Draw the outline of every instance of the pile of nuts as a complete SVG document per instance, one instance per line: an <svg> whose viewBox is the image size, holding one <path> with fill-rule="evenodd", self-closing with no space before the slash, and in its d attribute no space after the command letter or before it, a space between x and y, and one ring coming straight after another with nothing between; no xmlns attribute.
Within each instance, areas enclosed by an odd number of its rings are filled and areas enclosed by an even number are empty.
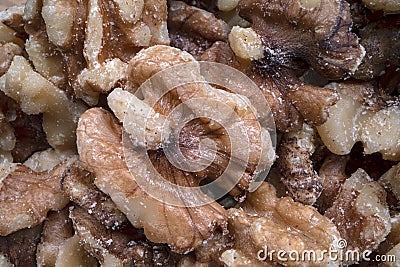
<svg viewBox="0 0 400 267"><path fill-rule="evenodd" d="M335 266L368 264L368 258L342 257L331 259L328 255L306 260L269 253L280 251L324 255L324 251L337 250L343 255L368 253L369 259L393 259L373 264L381 266L400 266L400 2L396 0L176 0L29 0L19 6L0 6L0 152L0 266ZM200 68L203 61L244 73L257 87L269 107L275 126L261 124L262 111L256 109L251 97L220 85L205 82L207 74ZM221 198L197 189L236 174L237 180ZM206 167L186 169L173 162L167 149L175 141L182 159ZM238 146L232 143L231 129L237 129L247 138ZM187 66L168 79L158 76L182 64ZM173 122L187 114L190 118L175 136L177 125ZM157 187L159 191L156 198L143 183ZM229 118L225 124L204 114ZM179 78L187 82L168 89ZM196 198L205 200L202 205L194 205ZM235 168L242 170L239 176L229 168ZM155 176L165 179L162 184ZM265 172L263 181L257 180Z"/></svg>

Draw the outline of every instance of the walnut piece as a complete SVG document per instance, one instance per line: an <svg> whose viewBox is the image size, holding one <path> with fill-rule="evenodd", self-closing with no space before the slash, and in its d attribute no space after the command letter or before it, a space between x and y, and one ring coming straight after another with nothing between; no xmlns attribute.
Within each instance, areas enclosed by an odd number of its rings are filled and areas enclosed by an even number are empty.
<svg viewBox="0 0 400 267"><path fill-rule="evenodd" d="M116 58L115 59L108 61L97 67L92 69L85 69L78 75L77 79L78 87L76 87L75 93L78 98L82 98L85 102L91 105L96 105L100 94L108 92L122 83L126 80L128 64L123 62L120 59Z"/></svg>
<svg viewBox="0 0 400 267"><path fill-rule="evenodd" d="M46 133L48 142L53 148L64 149L74 149L76 137L75 132L77 120L86 108L82 103L69 100L65 92L59 89L54 85L32 69L27 60L20 56L15 56L13 61L5 76L5 86L1 88L6 94L20 104L23 111L28 114L34 114L43 113L43 128Z"/></svg>
<svg viewBox="0 0 400 267"><path fill-rule="evenodd" d="M398 1L394 0L362 0L363 3L369 8L373 10L382 10L387 13L400 13L400 4Z"/></svg>
<svg viewBox="0 0 400 267"><path fill-rule="evenodd" d="M48 210L60 210L67 205L68 199L61 189L60 185L65 171L68 166L78 159L75 157L71 157L66 160L49 171L37 173L26 167L20 164L10 164L8 169L1 178L0 199L0 235L4 236L23 228L32 227L41 223L46 217Z"/></svg>
<svg viewBox="0 0 400 267"><path fill-rule="evenodd" d="M92 174L86 171L77 163L70 166L66 171L66 175L62 181L62 190L67 194L71 201L83 208L96 219L108 228L117 229L128 222L126 218L117 208L110 198L110 197L101 192L93 183L95 178Z"/></svg>
<svg viewBox="0 0 400 267"><path fill-rule="evenodd" d="M250 60L255 60L260 59L264 57L264 49L261 38L257 34L253 29L249 28L242 28L238 26L234 26L229 34L229 42L232 49L236 55L240 58Z"/></svg>
<svg viewBox="0 0 400 267"><path fill-rule="evenodd" d="M386 201L386 194L384 190L378 183L373 181L364 170L358 169L350 178L345 181L338 196L331 207L325 212L325 216L333 220L343 238L347 241L347 245L346 249L362 251L369 250L374 251L389 233L391 228L389 212Z"/></svg>
<svg viewBox="0 0 400 267"><path fill-rule="evenodd" d="M193 249L205 239L209 237L215 228L225 227L226 219L226 211L216 203L199 207L182 207L166 205L151 197L141 190L135 180L135 174L130 172L124 160L124 152L122 144L122 128L109 112L97 108L93 108L84 113L80 118L77 131L77 144L81 162L84 167L95 174L95 185L110 196L113 201L135 227L143 227L147 238L154 242L163 242L168 244L175 250L181 252ZM178 179L184 181L184 173L174 169L168 170ZM143 163L137 162L138 170L143 167ZM160 166L166 163L160 162Z"/></svg>
<svg viewBox="0 0 400 267"><path fill-rule="evenodd" d="M400 163L394 166L381 176L378 181L384 188L396 198L397 202L399 202L400 200L400 185L398 181L399 181L400 177Z"/></svg>
<svg viewBox="0 0 400 267"><path fill-rule="evenodd" d="M295 202L289 197L277 198L275 194L275 190L272 185L265 183L254 192L250 194L243 204L243 208L235 208L228 210L229 220L228 228L231 235L233 235L235 244L232 249L223 252L220 258L226 265L231 266L246 266L245 263L249 262L257 264L253 266L268 266L279 263L288 266L299 266L298 262L288 259L288 261L279 260L276 254L272 256L272 263L268 255L266 261L259 261L257 257L259 251L267 247L269 251L276 250L274 251L284 250L288 252L292 250L296 250L300 253L306 250L313 250L318 254L324 249L328 250L331 246L335 246L335 242L341 237L334 224L327 217L320 215L315 208ZM328 259L324 259L323 262L313 262L303 263L318 266L324 266L329 264L338 265L338 262L333 262L327 263Z"/></svg>
<svg viewBox="0 0 400 267"><path fill-rule="evenodd" d="M93 216L89 214L83 209L79 207L76 207L70 212L70 216L73 222L75 231L83 243L84 247L94 256L99 260L103 266L152 266L153 264L156 266L172 266L172 259L166 246L160 245L149 245L139 239L133 235L128 235L121 232L106 229L99 221L95 220ZM138 238L142 238L140 234Z"/></svg>
<svg viewBox="0 0 400 267"><path fill-rule="evenodd" d="M50 212L46 220L43 225L41 242L38 244L36 258L39 266L54 266L56 261L59 250L63 245L67 239L73 236L73 232L72 223L69 219L69 212L68 207L58 212Z"/></svg>
<svg viewBox="0 0 400 267"><path fill-rule="evenodd" d="M310 126L304 123L302 131L286 133L282 137L278 153L279 158L278 163L279 168L282 175L282 181L287 188L290 194L295 200L305 204L311 205L314 204L323 189L323 180L314 169L312 160L310 158L315 151L316 131Z"/></svg>
<svg viewBox="0 0 400 267"><path fill-rule="evenodd" d="M338 197L338 193L342 185L348 177L345 172L346 166L349 161L349 156L341 156L333 154L325 159L322 165L318 171L319 176L323 182L322 185L323 189L315 204L320 212L324 213L329 207L331 207L334 201Z"/></svg>
<svg viewBox="0 0 400 267"><path fill-rule="evenodd" d="M7 236L0 236L0 254L6 255L12 265L10 266L36 266L36 256L37 244L39 243L42 230L42 225L37 225L37 226L20 230Z"/></svg>
<svg viewBox="0 0 400 267"><path fill-rule="evenodd" d="M247 97L216 88L205 82L205 78L200 73L200 66L191 55L178 49L165 46L154 46L140 52L129 62L130 68L130 80L135 81L139 85L156 73L174 65L191 62L193 64L180 71L185 81L191 82L169 92L164 92L160 95L159 90L165 90L173 87L177 79L166 77L156 86L144 90L144 102L151 106L162 122L162 116L169 116L172 110L182 102L189 108L187 112L197 117L204 117L205 119L191 120L184 128L178 139L179 146L182 151L183 156L195 160L207 159L207 155L198 150L198 144L202 138L210 138L217 147L218 152L209 166L201 172L193 171L198 176L198 180L205 179L204 175L211 179L219 178L229 162L230 157L233 163L239 165L245 163L245 170L239 182L236 186L239 191L247 190L251 182L255 179L257 165L267 168L271 166L275 158L270 136L266 128L258 123L257 117L258 115ZM239 151L230 151L234 141L228 141L226 129L241 129L247 136L249 148L251 152L247 158L245 143L241 142ZM163 128L170 128L172 133L173 128L179 126L171 125ZM220 114L232 114L225 118L221 118ZM220 119L221 122L215 123L212 118ZM237 116L241 121L235 120L232 116ZM159 98L163 93L167 93L165 97ZM204 102L196 101L202 98ZM234 195L239 192L230 192ZM213 105L207 105L208 101ZM219 123L224 124L222 128Z"/></svg>
<svg viewBox="0 0 400 267"><path fill-rule="evenodd" d="M366 55L355 74L354 77L358 79L369 80L382 75L382 74L388 66L399 67L400 65L400 46L398 40L400 37L400 31L398 27L399 19L397 18L387 18L374 22L368 24L368 25L361 29L359 34L361 39L361 43L366 51ZM399 5L399 12L400 10L400 3Z"/></svg>
<svg viewBox="0 0 400 267"><path fill-rule="evenodd" d="M97 267L98 263L96 259L88 254L88 253L83 247L80 243L80 239L77 235L73 235L75 236L68 238L70 239L65 240L64 244L59 249L59 250L54 267L59 267L80 266L83 267ZM52 266L54 265L49 265Z"/></svg>
<svg viewBox="0 0 400 267"><path fill-rule="evenodd" d="M329 150L336 154L341 155L349 154L355 143L359 141L363 143L365 154L371 154L377 152L381 153L384 159L393 160L400 160L400 123L400 109L399 104L390 100L380 107L379 103L374 103L374 99L370 97L360 98L359 95L366 91L366 87L363 84L331 83L329 87L336 89L339 93L341 98L335 105L329 108L330 117L327 122L317 128L323 142L327 146Z"/></svg>
<svg viewBox="0 0 400 267"><path fill-rule="evenodd" d="M74 154L74 152L70 150L61 151L59 150L55 150L51 148L49 148L49 149L41 151L36 152L26 160L23 164L25 166L36 172L41 172L53 169L55 166L59 164L65 160L70 156Z"/></svg>
<svg viewBox="0 0 400 267"><path fill-rule="evenodd" d="M275 64L284 68L294 64L293 58L300 58L307 62L324 76L330 79L339 79L353 73L361 62L365 52L363 48L359 45L357 36L351 32L351 17L349 5L346 1L331 1L327 0L315 1L288 0L282 1L275 0L266 2L250 0L241 0L238 5L239 15L253 23L252 27L260 36L264 43L265 49L265 56L270 63Z"/></svg>
<svg viewBox="0 0 400 267"><path fill-rule="evenodd" d="M6 73L15 55L20 55L22 54L22 50L20 46L19 46L14 43L8 43L4 44L0 44L0 76L1 76Z"/></svg>
<svg viewBox="0 0 400 267"><path fill-rule="evenodd" d="M255 82L263 93L271 109L276 125L277 129L284 132L300 130L304 119L310 124L315 125L319 125L326 121L328 114L328 107L332 106L337 100L337 94L332 90L309 85L302 82L296 78L292 70L288 70L282 67L277 67L269 61L268 57L264 57L259 60L254 60L252 64L242 63L236 56L228 44L221 42L216 42L203 54L201 59L207 61L213 61L225 64L235 68L243 72ZM245 50L243 53L248 54L253 52ZM235 40L235 42L247 43L245 41ZM251 45L243 46L246 50Z"/></svg>
<svg viewBox="0 0 400 267"><path fill-rule="evenodd" d="M171 46L181 49L191 54L198 59L204 51L212 45L216 41L226 41L229 29L227 24L223 20L216 18L214 14L206 11L186 4L180 1L171 1L168 16L168 28L171 41Z"/></svg>

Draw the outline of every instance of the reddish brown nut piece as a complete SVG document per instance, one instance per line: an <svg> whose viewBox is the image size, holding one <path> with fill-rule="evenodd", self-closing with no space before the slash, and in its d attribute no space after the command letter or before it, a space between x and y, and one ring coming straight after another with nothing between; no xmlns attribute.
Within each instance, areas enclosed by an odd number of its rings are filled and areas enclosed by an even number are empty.
<svg viewBox="0 0 400 267"><path fill-rule="evenodd" d="M258 256L263 257L259 252L267 247L269 251L275 250L276 251L283 250L287 251L295 250L300 253L305 250L312 250L317 253L322 253L322 250L335 246L335 242L340 238L340 234L332 222L326 217L318 213L315 208L295 202L290 197L277 198L275 194L275 189L269 183L265 183L254 192L250 194L244 203L243 208L235 208L228 210L229 220L228 230L234 239L234 246L221 254L220 260L228 266L235 266L236 262L240 266L246 266L245 262L250 262L256 266L270 266L274 264L283 264L286 266L299 266L299 262L288 260L280 260L277 255L267 256L264 261L258 259ZM329 262L328 258L317 262L304 262L305 266L323 266L331 264L336 267L340 262Z"/></svg>
<svg viewBox="0 0 400 267"><path fill-rule="evenodd" d="M292 132L284 134L279 145L278 157L278 165L282 176L282 181L287 188L290 194L295 200L305 204L313 205L323 190L323 180L314 169L312 160L310 158L314 152L316 147L315 143L316 133L315 129L306 124L303 124L303 130L296 132Z"/></svg>
<svg viewBox="0 0 400 267"><path fill-rule="evenodd" d="M202 60L219 62L233 67L243 72L251 78L260 88L268 102L273 114L277 129L281 131L293 131L300 130L304 119L309 123L313 125L318 125L323 123L328 117L327 109L337 101L337 94L331 90L305 84L297 79L292 70L288 70L282 67L276 68L263 58L257 61L253 59L253 64L241 62L232 51L228 44L221 42L215 42L202 56ZM257 54L247 50L246 45L243 54L255 56Z"/></svg>
<svg viewBox="0 0 400 267"><path fill-rule="evenodd" d="M228 25L222 20L216 18L215 15L204 10L186 4L180 1L172 1L169 6L168 23L169 34L171 41L171 46L176 47L188 52L198 59L204 51L210 47L215 41L227 41L228 33Z"/></svg>
<svg viewBox="0 0 400 267"><path fill-rule="evenodd" d="M331 207L334 201L338 197L338 193L342 185L348 177L345 172L346 166L349 160L349 156L341 156L332 154L325 159L321 167L318 171L318 175L323 181L322 185L323 189L315 204L320 212L324 213L327 209Z"/></svg>
<svg viewBox="0 0 400 267"><path fill-rule="evenodd" d="M109 105L121 122L125 119L124 128L134 137L138 136L137 131L153 131L152 136L145 147L152 153L164 153L164 149L160 149L156 136L161 137L163 122L170 114L173 109L183 102L194 116L205 117L200 114L208 114L212 118L216 114L226 112L224 107L228 106L240 119L240 123L231 117L227 120L221 120L223 124L222 128L219 123L206 118L200 118L192 120L184 126L177 141L184 157L196 161L209 157L199 149L200 142L207 137L215 143L218 152L207 168L201 171L192 171L196 183L207 177L213 179L219 178L230 162L238 165L246 162L245 170L239 182L231 193L236 196L241 194L249 188L250 184L255 178L257 165L266 166L271 166L275 156L268 131L258 123L256 115L250 102L242 103L244 96L228 92L200 82L184 85L170 91L162 99L157 100L158 88L169 88L169 82L166 78L159 86L147 88L143 93L146 100L142 101L125 91L115 89L108 98ZM130 62L130 81L136 81L139 85L159 71L181 63L196 63L186 68L187 77L191 77L196 81L205 81L200 74L200 67L192 56L187 53L175 48L164 46L154 46L140 52ZM243 155L238 153L235 155L231 150L231 142L225 137L229 134L226 129L235 127L246 133L251 153L248 159ZM206 99L210 101L214 100L212 107L200 104L196 99ZM147 112L152 112L146 126L145 123ZM128 104L135 108L129 110L132 114L126 114ZM166 127L171 133L174 125ZM243 146L243 150L247 149Z"/></svg>
<svg viewBox="0 0 400 267"><path fill-rule="evenodd" d="M78 159L75 157L71 157L48 172L37 173L20 164L10 164L8 170L1 174L0 203L0 235L4 236L23 228L36 226L44 220L49 210L60 210L67 205L68 199L62 191L60 187L61 181L66 168Z"/></svg>
<svg viewBox="0 0 400 267"><path fill-rule="evenodd" d="M352 250L356 250L360 252L367 250L374 251L389 233L391 228L389 212L386 201L386 193L382 187L376 182L372 181L364 170L358 169L350 178L345 181L337 198L331 207L325 212L325 216L332 219L340 232L342 237L347 241L347 245L346 249Z"/></svg>
<svg viewBox="0 0 400 267"><path fill-rule="evenodd" d="M135 227L143 227L146 235L150 241L168 243L175 251L182 252L191 250L200 244L203 240L208 238L216 228L226 228L226 211L216 203L199 207L181 207L166 205L151 197L141 190L135 180L135 176L129 170L124 160L124 151L122 145L122 128L109 112L97 108L93 108L84 113L81 117L78 126L77 133L78 139L77 144L81 163L88 170L93 172L96 176L95 183L97 187L110 196L119 209L124 213ZM164 169L178 181L186 182L185 174L177 169ZM137 162L138 170L143 167L143 163ZM165 162L159 162L160 166L167 166Z"/></svg>
<svg viewBox="0 0 400 267"><path fill-rule="evenodd" d="M67 194L71 201L72 201L83 208L96 219L108 228L117 229L121 227L122 225L127 223L127 220L123 213L119 210L117 208L110 198L98 189L93 183L95 178L93 174L84 170L78 163L75 163L66 170L65 177L62 181L62 190Z"/></svg>
<svg viewBox="0 0 400 267"><path fill-rule="evenodd" d="M164 245L148 244L143 240L139 240L143 237L134 233L129 235L119 231L115 231L107 229L91 215L86 212L83 208L77 207L70 211L70 216L73 222L75 231L81 240L85 249L89 251L94 257L96 257L103 266L173 266L173 261L168 248ZM138 231L136 228L132 231Z"/></svg>

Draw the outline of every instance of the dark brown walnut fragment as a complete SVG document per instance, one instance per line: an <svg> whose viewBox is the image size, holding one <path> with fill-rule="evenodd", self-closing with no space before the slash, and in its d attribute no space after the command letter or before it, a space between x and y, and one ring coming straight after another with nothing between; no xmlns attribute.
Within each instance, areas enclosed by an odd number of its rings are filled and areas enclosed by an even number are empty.
<svg viewBox="0 0 400 267"><path fill-rule="evenodd" d="M0 92L0 109L4 115L6 120L12 128L15 139L15 144L11 152L14 162L24 162L33 152L45 149L49 147L46 137L42 127L42 115L28 115L22 111L19 105L15 101L8 97L2 92ZM6 134L6 131L2 132Z"/></svg>
<svg viewBox="0 0 400 267"><path fill-rule="evenodd" d="M328 218L332 219L341 234L341 237L347 241L347 245L346 249L351 250L356 250L360 252L367 250L374 251L389 233L391 228L389 210L386 201L386 193L380 185L372 180L364 170L358 169L350 178L346 180L341 189L341 190L333 204L325 213Z"/></svg>
<svg viewBox="0 0 400 267"><path fill-rule="evenodd" d="M332 90L304 84L295 78L293 72L288 71L281 67L277 69L273 67L266 61L262 63L263 57L258 61L253 60L253 64L246 63L239 59L227 43L221 42L216 42L202 55L201 60L219 62L235 68L243 72L255 82L263 93L270 107L273 114L277 129L281 131L291 131L300 130L304 119L309 123L313 125L317 125L321 124L327 119L328 115L327 109L337 101L337 94ZM248 52L247 48L245 48L243 54L250 55L254 54Z"/></svg>
<svg viewBox="0 0 400 267"><path fill-rule="evenodd" d="M7 170L2 175L0 193L0 235L4 236L23 228L36 226L42 222L46 218L48 210L60 210L67 205L68 199L61 189L61 181L66 168L78 159L75 157L71 157L49 171L37 173L26 167L20 164L10 164Z"/></svg>
<svg viewBox="0 0 400 267"><path fill-rule="evenodd" d="M320 212L323 213L332 206L337 197L342 185L348 177L345 172L347 163L349 162L349 157L332 154L325 159L321 167L318 171L319 176L323 182L322 185L323 189L315 204Z"/></svg>
<svg viewBox="0 0 400 267"><path fill-rule="evenodd" d="M36 227L23 229L4 237L2 235L0 238L0 253L6 256L9 260L12 265L10 266L36 266L36 254L37 246L40 241L40 238L42 230L42 225L37 225Z"/></svg>
<svg viewBox="0 0 400 267"><path fill-rule="evenodd" d="M400 66L400 45L398 40L400 39L400 31L398 26L400 22L400 18L398 17L392 17L384 18L378 21L370 23L359 31L360 41L366 51L366 55L354 75L354 77L358 79L369 80L381 75L389 66L398 67Z"/></svg>
<svg viewBox="0 0 400 267"><path fill-rule="evenodd" d="M77 162L68 168L65 173L65 177L62 181L62 189L74 203L80 206L84 209L107 228L117 229L126 224L127 220L123 213L117 209L117 208L110 198L98 189L93 183L95 178L93 174L84 170Z"/></svg>
<svg viewBox="0 0 400 267"><path fill-rule="evenodd" d="M278 152L278 167L282 175L282 180L292 197L297 201L310 205L314 204L320 195L323 189L323 180L314 169L311 157L315 151L316 147L316 138L317 138L315 129L304 123L302 131L285 133L282 137Z"/></svg>
<svg viewBox="0 0 400 267"><path fill-rule="evenodd" d="M216 18L214 14L206 11L186 4L180 1L171 1L168 12L168 29L171 42L171 46L179 48L191 54L198 59L204 51L210 47L215 41L227 41L228 37L228 25L222 20Z"/></svg>
<svg viewBox="0 0 400 267"><path fill-rule="evenodd" d="M164 245L160 245L148 243L144 238L143 234L139 233L135 233L136 229L131 230L131 234L118 231L109 230L92 216L86 212L83 208L76 207L70 212L70 216L73 222L75 231L81 240L85 249L89 251L94 257L96 257L103 266L173 266L173 260L170 254L170 250Z"/></svg>
<svg viewBox="0 0 400 267"><path fill-rule="evenodd" d="M201 253L196 250L196 260L205 263L216 258L219 265L230 266L282 266L300 266L298 261L279 259L276 254L265 255L261 250L275 251L284 250L288 252L294 250L300 253L307 250L313 250L317 254L334 246L340 235L335 226L327 217L323 216L314 208L294 201L289 197L277 198L273 186L264 182L255 192L249 194L241 208L233 208L228 211L229 221L228 227L231 240L222 237L219 243L215 241L209 243L205 242L204 248L215 251L211 258L201 257ZM314 261L304 262L304 266L337 266L339 262L328 262L327 258L321 261Z"/></svg>
<svg viewBox="0 0 400 267"><path fill-rule="evenodd" d="M264 55L266 63L275 64L282 68L292 68L296 66L294 59L301 59L307 62L317 71L329 79L339 79L354 73L364 56L365 50L359 45L357 36L351 32L351 17L349 5L345 0L333 1L325 0L317 1L287 0L281 1L275 0L266 2L249 0L241 0L238 5L239 15L253 23L252 28L260 37L264 46Z"/></svg>
<svg viewBox="0 0 400 267"><path fill-rule="evenodd" d="M93 108L84 113L80 119L77 131L78 140L77 144L81 162L84 167L95 174L95 185L111 197L113 201L135 227L139 228L143 227L147 238L153 242L169 244L175 250L181 252L191 250L211 235L215 228L226 228L226 212L218 203L197 207L183 207L167 205L153 198L141 189L135 180L135 175L130 172L124 160L124 150L122 144L122 128L111 114L101 109ZM185 173L172 168L164 170L171 173L177 180L185 182ZM143 163L137 162L138 171L143 167ZM165 163L160 162L160 167Z"/></svg>
<svg viewBox="0 0 400 267"><path fill-rule="evenodd" d="M43 225L43 230L41 236L41 240L37 248L37 263L41 266L55 266L55 265L59 251L67 239L73 236L74 232L73 233L72 223L68 216L69 216L69 211L68 207L58 212L50 212L47 217L47 218Z"/></svg>

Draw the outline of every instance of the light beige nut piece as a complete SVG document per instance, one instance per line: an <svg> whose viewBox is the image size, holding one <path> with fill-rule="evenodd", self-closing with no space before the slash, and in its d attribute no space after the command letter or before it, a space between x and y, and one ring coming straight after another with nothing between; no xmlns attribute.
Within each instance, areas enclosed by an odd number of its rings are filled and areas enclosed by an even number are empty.
<svg viewBox="0 0 400 267"><path fill-rule="evenodd" d="M339 192L342 185L348 177L345 172L346 167L349 160L349 156L341 156L333 154L325 159L322 165L318 171L319 176L323 182L322 186L323 188L321 194L316 201L315 205L321 213L324 213L328 208L332 206L334 201L337 197Z"/></svg>
<svg viewBox="0 0 400 267"><path fill-rule="evenodd" d="M6 255L9 260L12 264L12 266L36 266L36 255L37 245L40 241L41 234L42 230L42 225L38 225L31 228L26 228L18 231L7 236L0 236L0 254Z"/></svg>
<svg viewBox="0 0 400 267"><path fill-rule="evenodd" d="M219 10L226 12L230 11L235 9L238 4L239 0L217 0L217 6Z"/></svg>
<svg viewBox="0 0 400 267"><path fill-rule="evenodd" d="M261 39L255 31L251 28L242 28L238 26L234 26L229 34L229 42L231 47L233 51L239 58L247 60L255 60L260 59L264 57L264 49L263 44Z"/></svg>
<svg viewBox="0 0 400 267"><path fill-rule="evenodd" d="M51 170L39 173L37 173L26 167L20 164L11 164L4 174L1 178L0 197L0 235L4 236L23 228L32 227L41 223L46 217L48 210L60 210L66 206L68 202L68 197L61 191L61 181L66 168L78 159L75 157L71 157Z"/></svg>
<svg viewBox="0 0 400 267"><path fill-rule="evenodd" d="M323 180L314 169L311 157L315 151L316 147L316 132L314 128L304 123L301 131L295 132L290 132L283 135L279 146L278 155L278 167L282 175L282 182L284 183L290 194L295 200L312 206L320 195L323 189Z"/></svg>
<svg viewBox="0 0 400 267"><path fill-rule="evenodd" d="M330 117L322 126L316 126L323 142L331 152L340 155L344 155L349 154L354 144L360 140L363 144L365 154L371 154L377 152L381 153L384 159L391 160L400 160L400 107L396 101L389 101L382 106L375 102L374 98L366 97L361 100L359 96L366 90L367 86L363 84L331 83L328 86L338 91L341 98L335 105L329 108Z"/></svg>
<svg viewBox="0 0 400 267"><path fill-rule="evenodd" d="M68 216L69 216L69 211L67 207L62 210L58 212L50 212L45 221L43 225L43 228L41 236L41 242L38 244L36 257L38 266L54 266L61 247L63 246L67 239L73 236L73 232L72 223Z"/></svg>
<svg viewBox="0 0 400 267"><path fill-rule="evenodd" d="M156 266L170 266L172 259L166 246L160 245L150 245L144 242L139 239L135 239L135 235L124 234L124 232L114 231L107 229L91 215L86 212L83 208L76 207L70 212L70 216L73 222L74 228L82 243L85 249L98 259L102 266L148 266L153 264ZM134 229L127 229L127 233L140 230Z"/></svg>
<svg viewBox="0 0 400 267"><path fill-rule="evenodd" d="M68 150L62 151L49 148L49 149L41 151L36 152L29 157L23 164L25 166L36 172L41 172L45 171L50 170L73 154L75 154L74 151Z"/></svg>
<svg viewBox="0 0 400 267"><path fill-rule="evenodd" d="M119 59L115 58L91 69L85 69L78 75L77 80L77 84L75 87L75 93L77 97L83 99L87 103L92 106L97 104L99 95L102 93L104 94L109 92L114 88L124 83L127 77L128 64L123 62Z"/></svg>
<svg viewBox="0 0 400 267"><path fill-rule="evenodd" d="M61 185L63 190L73 202L83 208L96 219L108 228L117 229L127 223L127 219L123 213L119 210L109 197L99 190L93 183L95 178L94 175L86 171L77 163L73 164L66 170L64 178Z"/></svg>
<svg viewBox="0 0 400 267"><path fill-rule="evenodd" d="M62 87L66 81L66 76L63 69L64 67L62 63L63 58L59 51L57 51L55 46L49 43L42 32L41 34L30 35L26 42L25 47L26 52L28 53L29 59L33 64L36 71L59 88L63 88Z"/></svg>
<svg viewBox="0 0 400 267"><path fill-rule="evenodd" d="M378 181L385 189L395 197L397 201L400 201L400 182L399 184L400 176L400 163L394 166L381 176Z"/></svg>
<svg viewBox="0 0 400 267"><path fill-rule="evenodd" d="M0 266L7 267L14 267L14 265L9 261L8 257L4 255L0 255Z"/></svg>
<svg viewBox="0 0 400 267"><path fill-rule="evenodd" d="M75 15L77 12L78 4L76 1L62 0L43 0L43 4L41 13L45 23L46 27L46 31L50 42L59 47L65 47L71 44L73 36Z"/></svg>
<svg viewBox="0 0 400 267"><path fill-rule="evenodd" d="M363 0L362 2L369 8L373 10L381 10L385 12L386 13L400 13L400 3L396 0Z"/></svg>
<svg viewBox="0 0 400 267"><path fill-rule="evenodd" d="M159 113L156 113L149 105L142 101L132 94L119 88L115 88L109 95L107 99L109 106L121 123L124 122L123 127L130 135L132 139L135 139L134 144L142 147L156 150L156 149L161 148L163 142L162 138L164 133L164 139L168 139L168 126L166 117ZM146 144L141 144L142 140L145 140ZM142 133L146 134L145 139Z"/></svg>
<svg viewBox="0 0 400 267"><path fill-rule="evenodd" d="M96 175L95 183L97 187L110 196L113 201L135 227L143 227L147 238L153 242L161 242L169 244L175 250L181 252L191 250L200 244L203 240L208 238L216 228L224 228L226 224L226 212L220 205L214 202L209 205L198 207L181 207L167 205L151 197L141 190L136 181L135 175L142 175L130 172L124 160L124 150L122 144L122 128L109 112L97 108L93 108L84 113L80 118L77 131L77 144L81 162L84 167ZM185 183L184 173L172 168L163 170L172 175L179 181ZM145 164L137 161L138 172ZM168 165L164 162L159 162L161 168ZM183 184L190 187L190 184Z"/></svg>
<svg viewBox="0 0 400 267"><path fill-rule="evenodd" d="M322 215L313 207L294 202L290 197L277 198L273 186L267 183L263 183L255 192L251 193L243 204L243 208L235 208L228 210L229 220L228 229L234 240L234 245L231 251L225 251L221 257L225 264L229 264L234 267L236 263L241 264L246 261L253 262L258 262L258 266L270 266L273 264L282 264L286 266L299 266L299 261L294 261L287 257L287 261L278 258L276 254L271 254L266 256L265 260L258 260L258 256L263 257L265 255L259 252L267 247L268 251L275 251L284 250L288 253L293 250L297 251L301 256L304 251L314 250L315 254L321 256L322 251L335 247L335 243L341 237L335 225L326 217ZM302 266L338 266L339 262L329 262L328 257L320 261L307 261L301 262ZM235 258L234 255L240 256Z"/></svg>
<svg viewBox="0 0 400 267"><path fill-rule="evenodd" d="M6 94L20 104L23 111L28 114L34 114L43 113L43 128L46 133L49 144L54 148L65 150L75 148L75 139L76 141L75 131L78 118L86 108L82 103L69 100L65 92L61 90L42 76L33 70L26 59L20 56L15 56L13 61L5 76L5 87L1 88Z"/></svg>
<svg viewBox="0 0 400 267"><path fill-rule="evenodd" d="M171 41L171 46L178 48L190 53L198 60L202 53L216 41L227 41L228 37L229 27L222 19L218 18L212 13L202 9L192 6L181 1L170 1L168 13L168 28Z"/></svg>
<svg viewBox="0 0 400 267"><path fill-rule="evenodd" d="M20 55L22 54L22 50L20 46L19 46L14 43L8 43L4 44L0 44L0 76L4 75L7 71L15 55Z"/></svg>
<svg viewBox="0 0 400 267"><path fill-rule="evenodd" d="M88 254L88 253L83 247L80 243L80 239L77 235L73 235L75 236L68 238L70 239L65 240L64 244L60 248L56 260L55 265L51 265L49 266L62 267L78 266L83 267L97 267L98 263L96 259Z"/></svg>
<svg viewBox="0 0 400 267"><path fill-rule="evenodd" d="M386 193L380 185L372 180L364 170L358 169L350 178L345 181L337 198L331 207L325 212L325 216L333 220L341 234L341 237L347 241L347 245L346 249L351 250L357 250L360 252L367 250L374 251L390 232L391 227L389 210L386 201Z"/></svg>

